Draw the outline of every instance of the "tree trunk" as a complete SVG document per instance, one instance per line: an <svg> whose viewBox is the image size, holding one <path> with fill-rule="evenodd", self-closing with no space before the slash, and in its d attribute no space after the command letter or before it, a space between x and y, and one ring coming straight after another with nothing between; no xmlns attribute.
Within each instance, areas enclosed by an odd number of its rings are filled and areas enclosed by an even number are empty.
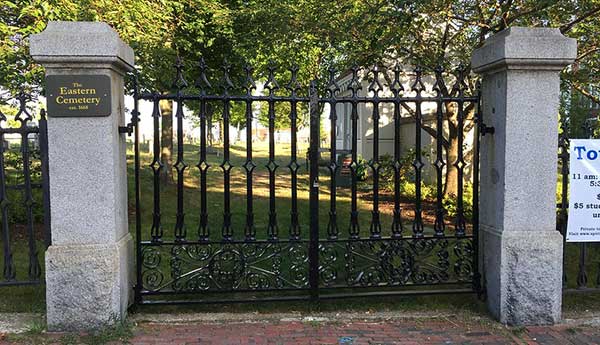
<svg viewBox="0 0 600 345"><path fill-rule="evenodd" d="M458 110L455 103L446 103L446 117L448 120L448 133L447 144L445 148L446 152L446 174L444 190L444 196L448 197L457 195L458 185L458 171L455 165L457 160L459 147L458 142L457 113Z"/></svg>
<svg viewBox="0 0 600 345"><path fill-rule="evenodd" d="M241 140L241 123L238 123L237 126L236 143L236 144L240 142Z"/></svg>
<svg viewBox="0 0 600 345"><path fill-rule="evenodd" d="M173 102L170 100L161 100L159 103L161 114L161 160L164 166L160 174L162 183L171 183L173 180L173 163L172 159L173 147Z"/></svg>
<svg viewBox="0 0 600 345"><path fill-rule="evenodd" d="M447 164L446 168L447 170L446 175L444 192L444 196L456 196L458 187L458 171L455 165L456 161L458 157L458 137L451 135L448 139L449 144L446 150L446 158Z"/></svg>

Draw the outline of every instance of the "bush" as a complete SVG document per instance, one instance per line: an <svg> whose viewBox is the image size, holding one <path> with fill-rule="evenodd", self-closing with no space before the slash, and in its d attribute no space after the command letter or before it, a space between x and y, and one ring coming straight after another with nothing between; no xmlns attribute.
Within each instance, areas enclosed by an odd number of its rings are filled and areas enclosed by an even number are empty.
<svg viewBox="0 0 600 345"><path fill-rule="evenodd" d="M369 169L370 169L367 162L362 156L358 155L357 160L356 172L356 176L358 181L364 181L368 178L369 174Z"/></svg>
<svg viewBox="0 0 600 345"><path fill-rule="evenodd" d="M391 154L387 153L380 157L380 162L381 166L380 171L380 186L383 190L392 191L394 190L394 172L395 170L394 165L395 163L394 158ZM416 179L414 166L412 164L416 155L416 151L412 148L403 156L402 156L399 162L400 166L399 171L400 184L408 182L412 183L414 188L415 179ZM428 153L424 150L421 155L424 157L428 157ZM422 186L426 186L423 183Z"/></svg>
<svg viewBox="0 0 600 345"><path fill-rule="evenodd" d="M416 184L413 182L402 180L400 183L400 193L402 197L412 200L416 199ZM435 187L427 185L423 182L421 182L421 200L429 201L433 201L435 197Z"/></svg>
<svg viewBox="0 0 600 345"><path fill-rule="evenodd" d="M473 196L473 189L472 184L466 183L464 186L463 197L464 215L467 220L471 220L473 215L473 204L472 200ZM457 216L457 198L454 194L450 196L445 196L442 202L448 216L453 217Z"/></svg>

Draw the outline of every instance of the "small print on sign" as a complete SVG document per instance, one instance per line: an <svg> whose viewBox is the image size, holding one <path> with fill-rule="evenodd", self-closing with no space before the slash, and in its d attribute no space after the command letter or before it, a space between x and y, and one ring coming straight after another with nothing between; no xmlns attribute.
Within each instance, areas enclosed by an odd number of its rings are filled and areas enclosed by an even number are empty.
<svg viewBox="0 0 600 345"><path fill-rule="evenodd" d="M51 117L81 117L108 116L111 112L110 77L103 75L51 75L47 77L47 95L48 115Z"/></svg>
<svg viewBox="0 0 600 345"><path fill-rule="evenodd" d="M567 230L567 242L593 242L600 241L600 139L572 139L570 145L570 169L569 186L570 186L568 223Z"/></svg>

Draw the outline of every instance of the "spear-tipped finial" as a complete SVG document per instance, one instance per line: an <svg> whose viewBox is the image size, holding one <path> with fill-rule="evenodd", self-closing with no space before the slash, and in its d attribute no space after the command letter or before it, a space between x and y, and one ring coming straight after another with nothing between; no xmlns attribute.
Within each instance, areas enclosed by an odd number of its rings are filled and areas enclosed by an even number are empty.
<svg viewBox="0 0 600 345"><path fill-rule="evenodd" d="M245 89L247 95L248 95L252 94L252 90L257 88L254 80L252 76L254 70L253 67L246 63L243 68L243 69L245 73L245 80L243 85L243 89Z"/></svg>
<svg viewBox="0 0 600 345"><path fill-rule="evenodd" d="M411 90L419 94L426 89L425 86L422 81L422 75L423 69L419 66L417 66L414 70L415 76L415 80L413 84L411 86Z"/></svg>
<svg viewBox="0 0 600 345"><path fill-rule="evenodd" d="M203 57L201 57L197 65L199 69L200 73L199 76L195 82L195 86L199 89L202 94L206 94L206 93L211 87L211 85L209 81L208 82L207 73L208 67Z"/></svg>
<svg viewBox="0 0 600 345"><path fill-rule="evenodd" d="M280 87L275 79L275 72L277 68L273 60L272 62L272 59L269 63L267 68L268 72L268 77L266 82L264 86L265 89L269 90L269 95L272 96L276 90L277 91Z"/></svg>
<svg viewBox="0 0 600 345"><path fill-rule="evenodd" d="M368 87L368 91L373 92L375 97L377 97L379 92L383 89L383 87L379 80L379 75L380 71L378 66L377 64L372 67L371 70L372 75L373 73L373 79L369 86Z"/></svg>
<svg viewBox="0 0 600 345"><path fill-rule="evenodd" d="M400 75L401 69L399 65L400 64L396 64L394 68L393 67L394 78L391 85L390 84L390 89L393 93L395 97L398 97L404 90L403 86L400 80Z"/></svg>
<svg viewBox="0 0 600 345"><path fill-rule="evenodd" d="M284 87L290 92L292 96L296 96L299 90L301 89L300 84L297 79L297 74L299 70L299 69L298 65L294 64L289 69L291 75L289 83Z"/></svg>
<svg viewBox="0 0 600 345"><path fill-rule="evenodd" d="M183 75L183 71L184 65L182 59L178 56L177 56L175 64L173 66L175 67L176 71L176 75L175 79L172 84L172 87L178 89L176 90L180 90L188 86L188 84Z"/></svg>
<svg viewBox="0 0 600 345"><path fill-rule="evenodd" d="M352 93L352 97L354 97L358 96L358 91L362 89L362 87L358 77L358 73L360 69L358 65L354 64L351 68L352 76L348 86L348 88Z"/></svg>

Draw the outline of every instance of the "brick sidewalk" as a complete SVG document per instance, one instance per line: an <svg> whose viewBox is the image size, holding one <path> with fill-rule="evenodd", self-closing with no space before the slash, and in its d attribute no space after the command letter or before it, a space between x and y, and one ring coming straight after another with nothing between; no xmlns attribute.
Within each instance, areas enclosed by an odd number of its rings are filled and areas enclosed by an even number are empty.
<svg viewBox="0 0 600 345"><path fill-rule="evenodd" d="M600 344L600 330L589 327L572 327L562 326L521 328L511 329L497 324L487 325L433 319L413 321L409 320L377 322L321 323L305 322L192 324L170 325L148 323L138 326L130 343L139 345L212 344L226 345L241 344L325 344L347 345L380 344L424 345L429 344L555 344L559 345L572 344Z"/></svg>
<svg viewBox="0 0 600 345"><path fill-rule="evenodd" d="M445 344L544 344L555 345L578 344L600 344L600 329L596 327L559 325L551 327L509 328L496 323L483 320L460 320L449 318L431 318L427 319L415 319L376 321L320 322L283 321L261 322L221 322L217 323L197 322L179 324L143 322L133 328L133 336L123 341L109 341L108 344L163 345L194 345L207 344L230 345L288 344L349 345L383 344L414 345ZM55 333L44 333L13 339L0 337L0 344L105 344L105 341L91 341L84 336Z"/></svg>

